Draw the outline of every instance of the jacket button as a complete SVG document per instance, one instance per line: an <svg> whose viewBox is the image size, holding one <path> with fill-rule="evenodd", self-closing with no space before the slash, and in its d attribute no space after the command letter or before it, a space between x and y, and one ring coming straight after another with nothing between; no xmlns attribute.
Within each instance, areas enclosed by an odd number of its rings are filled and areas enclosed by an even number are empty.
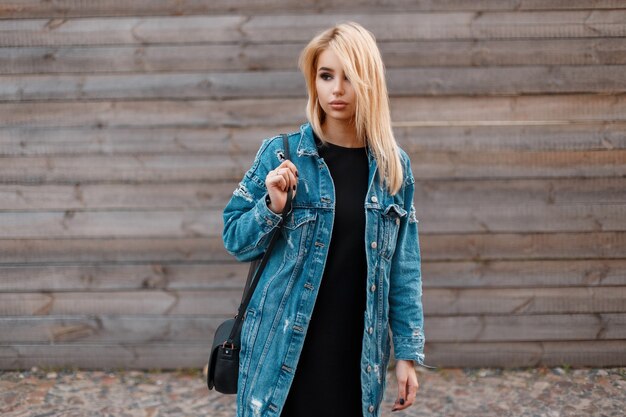
<svg viewBox="0 0 626 417"><path fill-rule="evenodd" d="M376 289L376 285L374 284L372 284L370 288L373 293Z"/></svg>
<svg viewBox="0 0 626 417"><path fill-rule="evenodd" d="M370 405L368 409L370 411L368 412L373 412L374 410L374 406L372 405Z"/></svg>
<svg viewBox="0 0 626 417"><path fill-rule="evenodd" d="M371 199L372 202L376 203L378 201L376 196L372 196Z"/></svg>
<svg viewBox="0 0 626 417"><path fill-rule="evenodd" d="M273 222L269 219L265 222L269 225L273 224L271 223Z"/></svg>
<svg viewBox="0 0 626 417"><path fill-rule="evenodd" d="M395 221L398 226L400 223L400 219L398 218L397 217Z"/></svg>
<svg viewBox="0 0 626 417"><path fill-rule="evenodd" d="M368 331L370 335L371 334L373 333L373 327L369 327Z"/></svg>
<svg viewBox="0 0 626 417"><path fill-rule="evenodd" d="M368 365L366 369L368 373L371 372L371 368L372 369L370 365Z"/></svg>
<svg viewBox="0 0 626 417"><path fill-rule="evenodd" d="M371 247L374 249L378 248L377 247L377 243L378 242L375 241L371 242Z"/></svg>

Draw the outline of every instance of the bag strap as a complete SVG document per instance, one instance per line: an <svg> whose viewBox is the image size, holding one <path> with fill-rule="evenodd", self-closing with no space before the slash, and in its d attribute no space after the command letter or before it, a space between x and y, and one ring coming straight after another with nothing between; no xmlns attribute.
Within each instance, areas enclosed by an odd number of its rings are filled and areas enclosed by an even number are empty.
<svg viewBox="0 0 626 417"><path fill-rule="evenodd" d="M244 289L244 294L242 298L242 305L245 298L245 294L249 291L250 285L255 273L262 261L262 258L259 258L251 262L251 266L249 269L247 280ZM288 138L287 134L282 134L285 155L285 159L290 159L290 154ZM285 213L286 208L291 206L291 190L292 189L288 190L287 202L283 211L282 216L281 226L289 212ZM270 253L273 246L273 240L269 246L266 252ZM279 233L276 230L275 234Z"/></svg>
<svg viewBox="0 0 626 417"><path fill-rule="evenodd" d="M268 248L262 258L256 260L251 263L245 288L241 304L235 317L236 321L231 331L229 338L227 342L232 343L240 327L243 320L243 315L249 304L251 298L258 283L259 278L267 263L270 255L280 234L279 232L286 220L287 215L290 213L292 204L292 188L288 188L286 204L282 212L282 218L278 228L274 231L270 242ZM290 159L290 154L288 138L287 134L282 134L284 149L284 159Z"/></svg>

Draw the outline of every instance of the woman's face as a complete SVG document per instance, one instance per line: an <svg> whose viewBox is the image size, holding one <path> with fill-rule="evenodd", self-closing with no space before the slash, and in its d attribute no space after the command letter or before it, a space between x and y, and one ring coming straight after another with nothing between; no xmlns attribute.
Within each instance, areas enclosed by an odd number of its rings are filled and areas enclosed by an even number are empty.
<svg viewBox="0 0 626 417"><path fill-rule="evenodd" d="M316 86L317 93L320 105L326 114L327 118L335 119L336 121L347 122L354 118L356 110L356 97L355 92L343 69L341 62L334 52L330 49L326 49L320 53L317 63Z"/></svg>

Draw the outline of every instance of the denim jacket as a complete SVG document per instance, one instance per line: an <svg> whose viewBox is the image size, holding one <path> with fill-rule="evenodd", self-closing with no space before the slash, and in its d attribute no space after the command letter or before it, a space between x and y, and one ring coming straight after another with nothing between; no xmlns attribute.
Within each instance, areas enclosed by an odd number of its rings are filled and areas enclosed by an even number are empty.
<svg viewBox="0 0 626 417"><path fill-rule="evenodd" d="M333 228L335 195L333 182L327 164L318 154L310 123L304 123L298 132L289 134L290 155L299 172L297 191L283 228L244 315L241 336L240 367L237 397L237 417L276 417L280 415L292 382L323 273ZM367 282L367 296L361 358L362 416L378 416L386 385L386 372L390 357L390 329L396 359L412 360L424 367L424 344L420 247L418 239L418 221L413 201L414 181L410 161L404 150L400 150L404 173L402 189L393 197L379 185L376 160L368 147L369 169L369 185L364 207L366 213L365 248L368 267ZM268 192L265 183L266 174L284 160L281 135L263 141L251 166L234 192L223 213L223 241L227 251L241 261L249 261L261 257L268 246L272 234L282 221L282 216L271 211L264 200Z"/></svg>

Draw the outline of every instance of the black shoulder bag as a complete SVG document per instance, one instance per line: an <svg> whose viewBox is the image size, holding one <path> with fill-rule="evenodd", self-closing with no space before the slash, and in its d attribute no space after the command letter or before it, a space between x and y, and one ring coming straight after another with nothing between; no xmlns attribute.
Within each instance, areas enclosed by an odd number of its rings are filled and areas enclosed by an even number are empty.
<svg viewBox="0 0 626 417"><path fill-rule="evenodd" d="M241 345L241 331L243 316L258 283L259 278L268 260L272 250L280 234L280 230L284 224L292 202L292 189L289 187L286 203L282 213L282 220L279 227L274 231L271 241L263 257L252 261L250 267L241 303L236 316L223 322L217 329L215 333L209 358L207 381L208 389L213 389L224 394L236 394L239 374L239 356ZM285 152L284 159L290 159L288 138L286 134L282 134Z"/></svg>

